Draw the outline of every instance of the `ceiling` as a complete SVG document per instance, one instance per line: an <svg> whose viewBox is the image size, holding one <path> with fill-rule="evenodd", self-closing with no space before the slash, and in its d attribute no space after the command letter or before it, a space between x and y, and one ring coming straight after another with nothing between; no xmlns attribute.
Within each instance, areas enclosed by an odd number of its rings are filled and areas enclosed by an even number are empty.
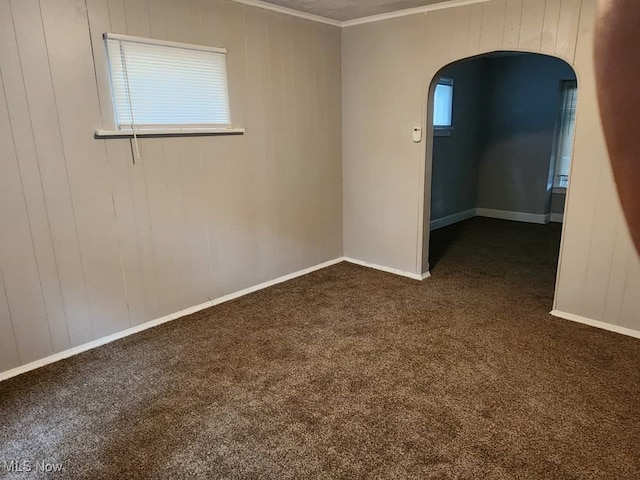
<svg viewBox="0 0 640 480"><path fill-rule="evenodd" d="M266 0L266 2L280 6L285 7L339 21L343 21L410 8L426 6L445 2L451 0Z"/></svg>

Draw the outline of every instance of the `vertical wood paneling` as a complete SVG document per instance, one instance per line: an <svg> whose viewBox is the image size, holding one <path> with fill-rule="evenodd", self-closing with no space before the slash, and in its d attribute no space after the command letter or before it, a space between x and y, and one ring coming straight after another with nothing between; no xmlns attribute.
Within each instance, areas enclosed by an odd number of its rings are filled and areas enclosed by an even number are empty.
<svg viewBox="0 0 640 480"><path fill-rule="evenodd" d="M4 371L16 367L21 363L20 358L18 353L17 342L15 337L13 324L6 294L5 285L1 269L0 271L0 331L3 333L0 336L0 371Z"/></svg>
<svg viewBox="0 0 640 480"><path fill-rule="evenodd" d="M293 63L292 67L293 85L291 93L294 105L294 116L299 119L292 132L294 136L293 140L295 147L293 171L295 178L305 179L305 162L299 159L304 158L305 144L310 125L307 102L308 97L309 77L308 59L305 53L308 47L308 32L306 22L296 18L292 18L292 31L296 41L293 46ZM304 203L305 192L307 179L297 183L292 194L292 214L295 227L293 234L294 244L292 250L295 260L295 266L299 268L306 253L306 235L304 229L306 222L305 213L301 207Z"/></svg>
<svg viewBox="0 0 640 480"><path fill-rule="evenodd" d="M45 42L39 3L35 0L11 2L13 21L29 110L32 131L53 240L70 339L72 347L87 342L94 338L87 296L84 269L77 234L77 228L67 172L67 166L63 151L57 111L49 67L48 51Z"/></svg>
<svg viewBox="0 0 640 480"><path fill-rule="evenodd" d="M268 158L267 139L270 133L270 125L267 120L267 106L269 91L269 63L268 16L267 11L261 9L245 8L246 33L247 101L251 108L246 117L247 128L251 127L253 133L247 138L248 158L251 158L251 166L246 172L246 179L251 195L249 207L251 223L245 227L248 235L263 238L265 242L254 249L247 245L249 265L261 277L271 268L270 259L264 257L264 252L273 249L273 236L270 230L277 231L277 221L274 217L274 207L271 187L274 177L273 167ZM263 200L258 203L258 197Z"/></svg>
<svg viewBox="0 0 640 480"><path fill-rule="evenodd" d="M542 30L546 1L538 0L523 0L519 40L518 44L519 48L531 51L539 51L541 46L542 36Z"/></svg>
<svg viewBox="0 0 640 480"><path fill-rule="evenodd" d="M124 20L125 20L127 32L137 32L135 36L149 36L150 30L148 8L148 4L147 0L124 0L123 5ZM121 11L118 7L118 11L121 12ZM135 33L129 33L133 35Z"/></svg>
<svg viewBox="0 0 640 480"><path fill-rule="evenodd" d="M619 205L614 215L615 219L615 238L613 252L611 259L611 266L607 280L606 299L602 318L612 324L619 325L621 321L622 309L625 292L625 287L628 277L629 266L631 262L634 247L631 244L625 221Z"/></svg>
<svg viewBox="0 0 640 480"><path fill-rule="evenodd" d="M595 16L595 4L589 15L585 14L579 32L578 48L576 54L576 68L579 74L579 84L576 126L576 138L571 169L571 181L566 204L563 240L563 245L556 298L556 307L560 310L578 314L582 313L584 298L592 293L586 291L585 284L594 229L599 227L594 223L596 209L599 199L594 193L598 189L599 180L607 155L603 136L594 137L593 131L601 131L596 95L595 76L585 72L593 72L592 35L592 27Z"/></svg>
<svg viewBox="0 0 640 480"><path fill-rule="evenodd" d="M522 19L523 0L508 0L506 6L503 31L504 35L503 40L504 50L513 50L519 47L520 32Z"/></svg>
<svg viewBox="0 0 640 480"><path fill-rule="evenodd" d="M451 57L453 48L452 42L454 41L454 32L450 24L455 21L455 9L445 9L436 11L429 15L425 15L423 20L424 44L434 44L441 41L442 48L434 49L433 53L434 59L434 64L445 66ZM425 79L425 86L430 79Z"/></svg>
<svg viewBox="0 0 640 480"><path fill-rule="evenodd" d="M496 50L500 50L503 46L503 42L505 25L505 17L507 5L507 0L495 0L488 3L482 4L482 18L480 44L480 50L484 52L488 52Z"/></svg>
<svg viewBox="0 0 640 480"><path fill-rule="evenodd" d="M281 193L278 198L277 208L280 213L279 229L281 233L280 246L279 251L283 258L284 266L289 269L295 269L298 257L296 253L297 246L294 213L294 209L290 207L295 203L295 193L299 186L291 179L295 178L295 169L297 168L296 145L295 141L287 141L284 145L284 150L280 162L281 168L278 174L278 188ZM281 69L282 93L279 98L281 102L283 118L295 118L295 99L292 94L295 85L293 72L294 68L294 40L293 21L292 17L287 16L282 19L282 50ZM281 133L289 137L296 130L294 125L290 131ZM288 255L282 255L287 251Z"/></svg>
<svg viewBox="0 0 640 480"><path fill-rule="evenodd" d="M51 354L53 349L45 308L30 226L14 144L4 91L4 86L0 76L0 149L3 153L3 159L0 163L0 216L0 269L5 280L6 295L12 316L21 359L29 361Z"/></svg>
<svg viewBox="0 0 640 480"><path fill-rule="evenodd" d="M271 126L286 122L283 100L285 95L284 82L284 58L285 54L283 41L286 16L270 11L267 15L268 65L268 77L266 97L266 108L267 116L266 121L270 121ZM286 178L282 167L286 153L286 144L285 131L272 127L266 139L266 160L272 167L272 175L270 179L270 195L273 199L273 209L274 221L273 226L274 240L273 249L278 265L286 255L283 250L284 222L284 211L286 207L277 194L282 188ZM284 194L283 199L288 198Z"/></svg>
<svg viewBox="0 0 640 480"><path fill-rule="evenodd" d="M130 325L139 324L149 319L146 309L144 281L142 276L141 253L136 233L137 223L129 172L130 160L123 149L124 142L110 142L100 141L106 153L110 175L110 188L112 193L117 227L119 252L122 266L129 321ZM109 19L109 7L106 0L87 0L88 16L97 86L101 112L102 125L110 125L114 120L110 99L110 87L108 83L108 73L107 60L102 37L103 33L112 31Z"/></svg>
<svg viewBox="0 0 640 480"><path fill-rule="evenodd" d="M623 301L621 311L620 325L637 331L640 330L640 302L638 299L638 293L640 290L640 258L636 255L631 255L624 289Z"/></svg>
<svg viewBox="0 0 640 480"><path fill-rule="evenodd" d="M558 27L555 54L560 57L573 62L575 56L579 25L581 14L581 8L582 0L562 0L561 3L558 22Z"/></svg>
<svg viewBox="0 0 640 480"><path fill-rule="evenodd" d="M467 39L467 45L466 52L467 56L472 56L478 54L480 51L481 35L483 11L483 4L474 4L469 7L469 19Z"/></svg>
<svg viewBox="0 0 640 480"><path fill-rule="evenodd" d="M560 10L562 0L546 0L544 12L544 17L540 51L552 55L555 54L558 36L558 30Z"/></svg>
<svg viewBox="0 0 640 480"><path fill-rule="evenodd" d="M240 178L247 167L245 164L237 165L236 158L246 158L246 142L241 137L221 137L213 139L208 139L203 158L203 167L206 183L208 209L204 220L207 226L208 238L207 252L212 261L209 266L210 284L210 295L216 297L241 288L240 275L233 267L233 262L241 253L241 244L233 241L238 228L233 218L244 218L243 214L246 210L247 196L243 195L239 198L234 198L234 192L238 192L237 185L244 185ZM245 31L243 6L234 2L218 1L201 3L206 20L204 33L207 44L227 47L227 63L228 75L235 80L229 84L231 116L234 124L245 125L244 121L246 117L245 106L246 77L245 58ZM225 278L221 277L223 271Z"/></svg>
<svg viewBox="0 0 640 480"><path fill-rule="evenodd" d="M453 12L453 19L451 27L452 32L450 53L452 58L463 58L467 56L467 49L469 42L469 25L472 20L470 14L470 10L466 8L456 8Z"/></svg>
<svg viewBox="0 0 640 480"><path fill-rule="evenodd" d="M108 183L109 173L104 145L94 140L92 127L100 117L89 33L84 0L66 0L58 2L43 2L41 7L52 81L54 90L64 155L67 166L72 194L78 201L73 201L78 229L78 236L83 257L95 335L100 338L130 326L127 309L121 261L118 245L113 200ZM72 85L68 80L70 70L74 75L75 80Z"/></svg>
<svg viewBox="0 0 640 480"><path fill-rule="evenodd" d="M125 11L125 0L107 0L109 19L111 26L111 33L115 33L126 34L128 30L127 25L127 21ZM97 50L97 46L95 44L93 48ZM157 2L152 2L152 4L159 3Z"/></svg>
<svg viewBox="0 0 640 480"><path fill-rule="evenodd" d="M594 223L598 227L591 232L591 242L589 254L590 261L587 266L584 288L588 294L584 295L581 314L588 318L603 318L608 292L607 285L611 276L612 260L616 243L617 227L616 223L617 217L610 213L619 207L613 179L608 163L602 162L602 169L598 179L598 186L594 196L600 199L595 206Z"/></svg>
<svg viewBox="0 0 640 480"><path fill-rule="evenodd" d="M60 285L52 235L33 136L27 100L9 4L3 1L0 5L0 65L3 65L2 76L8 112L18 163L31 230L36 258L54 350L61 351L71 347Z"/></svg>
<svg viewBox="0 0 640 480"><path fill-rule="evenodd" d="M113 174L114 199L120 235L121 243L127 244L124 251L125 263L125 278L132 324L139 324L143 319L138 312L146 311L145 320L157 318L170 311L161 309L158 287L157 258L148 202L148 190L145 170L148 159L143 155L134 162L135 145L130 142L107 142L106 146ZM149 12L159 4L157 1L128 5L129 16L124 2L110 0L109 8L110 30L115 33L124 33L136 36L153 36ZM136 255L136 247L142 276L142 285L145 297L141 300L140 285L140 272ZM104 47L100 44L97 48L94 40L94 50L104 52ZM107 95L110 99L110 91L104 92L100 91L100 96ZM102 59L96 55L95 62L99 63ZM142 141L137 145L142 152Z"/></svg>

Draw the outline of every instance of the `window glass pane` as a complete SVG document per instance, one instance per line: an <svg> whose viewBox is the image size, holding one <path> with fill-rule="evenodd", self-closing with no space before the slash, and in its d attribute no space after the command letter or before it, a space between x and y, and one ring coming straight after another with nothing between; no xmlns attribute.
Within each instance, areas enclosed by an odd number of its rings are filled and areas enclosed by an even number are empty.
<svg viewBox="0 0 640 480"><path fill-rule="evenodd" d="M434 117L433 119L434 127L451 127L452 121L453 85L448 84L438 83L435 90L434 101Z"/></svg>

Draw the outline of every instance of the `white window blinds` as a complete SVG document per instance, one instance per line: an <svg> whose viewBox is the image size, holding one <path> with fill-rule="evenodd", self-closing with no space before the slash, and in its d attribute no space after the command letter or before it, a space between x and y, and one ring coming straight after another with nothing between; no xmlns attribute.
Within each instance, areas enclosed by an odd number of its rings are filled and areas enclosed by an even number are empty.
<svg viewBox="0 0 640 480"><path fill-rule="evenodd" d="M556 157L555 166L554 187L568 187L569 175L572 157L574 141L575 125L577 102L577 81L566 81L563 83L562 106L560 122L556 144Z"/></svg>
<svg viewBox="0 0 640 480"><path fill-rule="evenodd" d="M453 87L453 80L445 78L441 78L436 86L434 98L434 114L433 123L436 128L448 127L452 126Z"/></svg>
<svg viewBox="0 0 640 480"><path fill-rule="evenodd" d="M105 34L110 71L113 100L118 128L131 128L161 126L230 126L230 120L225 50L206 47L109 34Z"/></svg>

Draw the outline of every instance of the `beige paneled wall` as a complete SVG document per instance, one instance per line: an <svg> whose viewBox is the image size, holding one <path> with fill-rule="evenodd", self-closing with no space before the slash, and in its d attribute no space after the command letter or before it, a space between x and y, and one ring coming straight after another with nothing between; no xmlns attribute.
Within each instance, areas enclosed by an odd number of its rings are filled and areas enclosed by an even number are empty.
<svg viewBox="0 0 640 480"><path fill-rule="evenodd" d="M0 372L203 302L342 255L341 82L341 34L338 28L224 0L0 0L0 270ZM108 32L227 47L232 122L247 129L244 136L141 139L138 164L132 164L132 148L128 139L94 140L94 129L110 127L112 115L102 33Z"/></svg>
<svg viewBox="0 0 640 480"><path fill-rule="evenodd" d="M640 331L640 262L631 245L616 195L598 116L592 60L592 37L596 0L495 0L481 3L343 28L343 100L344 251L346 256L418 274L422 268L422 253L428 244L428 238L423 238L422 225L429 220L429 205L423 205L425 177L425 143L412 143L411 133L413 126L425 124L428 87L435 74L444 66L459 59L496 50L518 50L550 54L566 60L574 66L579 79L579 99L575 152L566 212L555 308L560 311ZM430 168L426 167L426 186L430 185Z"/></svg>

